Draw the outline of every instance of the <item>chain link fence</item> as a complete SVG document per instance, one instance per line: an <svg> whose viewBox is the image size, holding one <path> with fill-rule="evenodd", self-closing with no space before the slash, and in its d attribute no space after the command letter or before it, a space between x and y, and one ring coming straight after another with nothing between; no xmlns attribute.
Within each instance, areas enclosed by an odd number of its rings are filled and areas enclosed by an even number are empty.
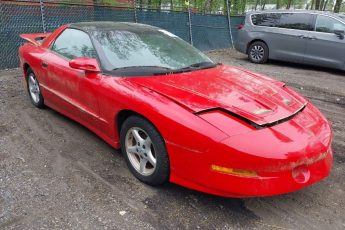
<svg viewBox="0 0 345 230"><path fill-rule="evenodd" d="M142 23L160 27L173 33L192 44L199 49L204 51L232 47L233 41L232 39L236 40L237 27L243 20L242 16L217 15L210 15L194 13L187 9L187 12L179 11L160 10L135 7L134 6L119 7L89 4L79 4L63 3L55 1L32 0L28 1L6 1L0 0L0 69L13 68L18 67L19 63L18 54L18 48L24 41L18 36L23 33L29 33L50 32L64 24L75 22L88 21L122 21Z"/></svg>

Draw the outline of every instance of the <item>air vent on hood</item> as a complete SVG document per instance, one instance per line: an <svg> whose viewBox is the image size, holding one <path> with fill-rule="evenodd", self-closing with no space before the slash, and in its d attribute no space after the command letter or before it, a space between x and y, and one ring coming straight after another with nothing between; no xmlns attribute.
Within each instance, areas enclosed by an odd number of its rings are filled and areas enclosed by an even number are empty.
<svg viewBox="0 0 345 230"><path fill-rule="evenodd" d="M201 111L194 113L194 114L198 115L210 112L219 111L220 111L238 119L257 129L260 129L274 126L292 119L295 116L299 113L303 111L306 106L305 104L302 108L295 113L289 116L279 120L273 122L260 125L248 119L237 114L222 108L214 108Z"/></svg>

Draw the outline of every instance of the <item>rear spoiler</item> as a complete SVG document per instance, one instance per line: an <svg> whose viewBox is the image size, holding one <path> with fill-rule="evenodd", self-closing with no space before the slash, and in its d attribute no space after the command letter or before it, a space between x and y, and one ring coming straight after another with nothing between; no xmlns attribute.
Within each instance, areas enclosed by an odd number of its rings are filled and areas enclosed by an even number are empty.
<svg viewBox="0 0 345 230"><path fill-rule="evenodd" d="M52 33L33 33L31 34L20 34L20 37L33 44L37 46L41 45L41 44L43 40L44 39L50 35Z"/></svg>

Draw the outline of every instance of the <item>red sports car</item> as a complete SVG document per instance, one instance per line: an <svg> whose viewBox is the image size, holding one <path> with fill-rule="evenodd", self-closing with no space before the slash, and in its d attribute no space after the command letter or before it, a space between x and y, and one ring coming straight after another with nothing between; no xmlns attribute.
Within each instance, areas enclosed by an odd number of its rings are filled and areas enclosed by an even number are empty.
<svg viewBox="0 0 345 230"><path fill-rule="evenodd" d="M38 34L22 34L21 37L29 41L20 47L19 52L20 61L31 102L40 109L45 105L75 120L90 129L116 149L121 148L129 168L135 177L147 184L158 185L168 181L203 192L231 197L266 196L291 192L313 184L328 176L332 165L331 134L330 124L322 114L311 103L288 87L283 83L244 69L215 63L202 53L170 32L148 25L129 23L101 22L83 22L61 26L52 33Z"/></svg>

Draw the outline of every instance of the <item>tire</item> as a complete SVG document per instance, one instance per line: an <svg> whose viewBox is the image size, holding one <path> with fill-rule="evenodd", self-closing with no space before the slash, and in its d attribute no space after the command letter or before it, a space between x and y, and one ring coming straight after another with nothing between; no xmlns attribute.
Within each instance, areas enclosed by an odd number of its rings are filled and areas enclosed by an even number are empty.
<svg viewBox="0 0 345 230"><path fill-rule="evenodd" d="M248 57L250 61L254 63L261 64L267 62L268 58L269 51L267 46L264 42L258 41L256 42L254 42L249 46L248 51Z"/></svg>
<svg viewBox="0 0 345 230"><path fill-rule="evenodd" d="M27 88L29 95L31 101L34 106L38 108L43 108L44 106L44 101L40 88L39 83L34 73L31 69L32 68L28 68L27 71Z"/></svg>
<svg viewBox="0 0 345 230"><path fill-rule="evenodd" d="M145 183L153 186L162 184L168 181L170 173L169 159L164 140L155 127L145 119L139 116L132 116L125 120L121 128L120 134L121 148L123 154L129 169L136 178Z"/></svg>

